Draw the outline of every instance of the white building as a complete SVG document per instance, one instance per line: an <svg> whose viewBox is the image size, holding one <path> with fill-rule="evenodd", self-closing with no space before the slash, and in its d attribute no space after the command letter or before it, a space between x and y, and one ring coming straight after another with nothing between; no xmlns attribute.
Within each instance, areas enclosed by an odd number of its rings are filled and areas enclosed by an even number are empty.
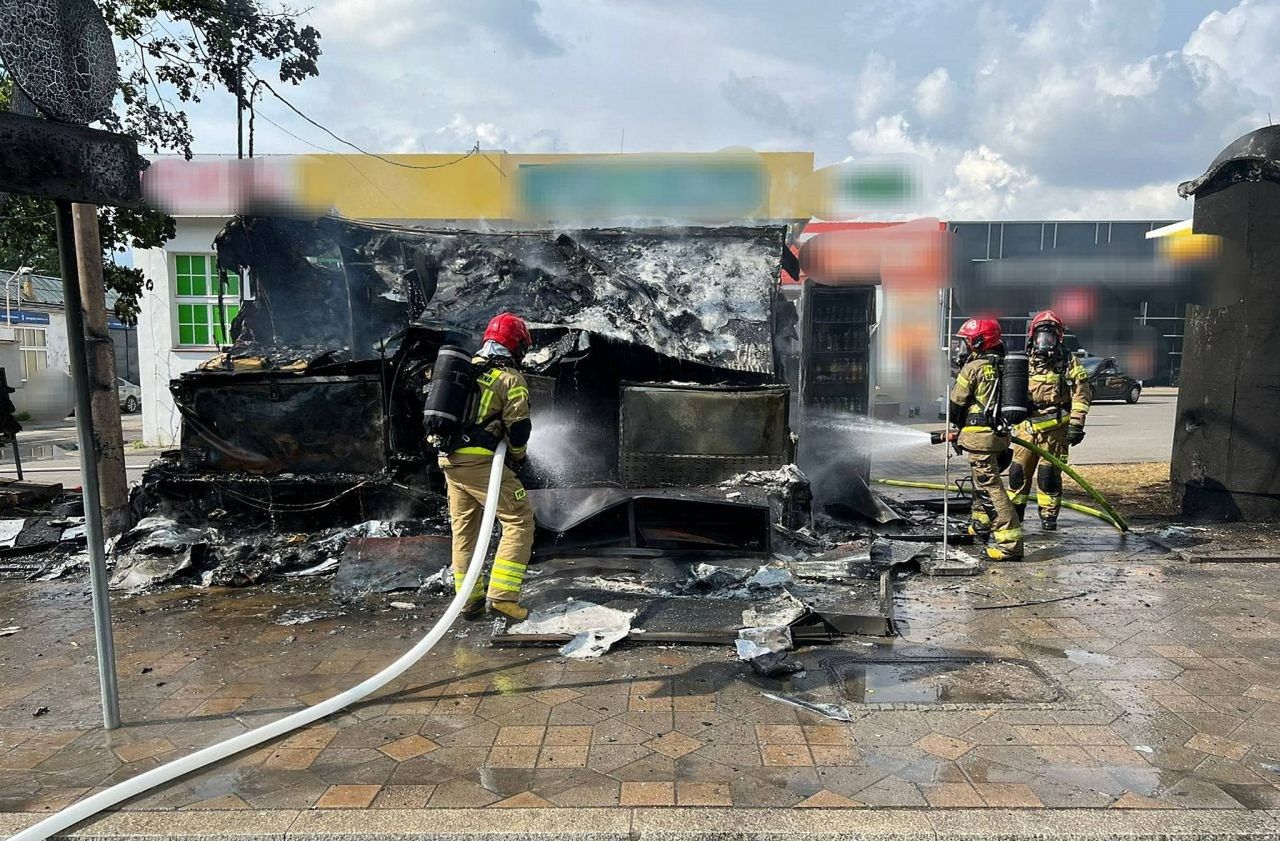
<svg viewBox="0 0 1280 841"><path fill-rule="evenodd" d="M62 419L73 407L68 340L61 278L0 268L0 283L5 282L3 308L0 312L0 367L4 368L8 385L16 390L10 397L19 415L25 414L38 421ZM137 378L138 350L135 330L109 316L109 330L114 346L118 376L130 381ZM106 305L110 311L117 295L108 292Z"/></svg>
<svg viewBox="0 0 1280 841"><path fill-rule="evenodd" d="M175 237L163 248L134 250L134 265L143 271L147 279L140 299L138 334L140 387L143 395L143 437L146 444L154 446L176 446L180 431L180 418L169 389L170 381L216 355L222 338L217 303L217 277L213 239L226 223L229 217L178 217ZM227 326L238 310L238 290L232 290L225 300Z"/></svg>

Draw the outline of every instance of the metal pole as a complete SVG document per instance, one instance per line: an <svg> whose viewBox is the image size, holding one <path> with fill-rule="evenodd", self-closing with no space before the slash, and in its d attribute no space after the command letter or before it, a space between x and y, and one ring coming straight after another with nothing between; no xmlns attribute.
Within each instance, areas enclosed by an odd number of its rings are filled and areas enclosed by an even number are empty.
<svg viewBox="0 0 1280 841"><path fill-rule="evenodd" d="M950 373L950 331L953 301L951 288L947 287L943 292L945 296L945 328L943 332L944 363L946 367L947 375L944 379L945 384L942 405L943 411L949 415L949 400L951 380ZM944 566L948 563L949 541L949 508L950 486L950 464L952 453L952 447L949 441L944 441L944 482L943 511L942 562ZM949 419L944 429L950 430Z"/></svg>
<svg viewBox="0 0 1280 841"><path fill-rule="evenodd" d="M102 513L98 486L97 449L92 430L91 405L87 355L73 225L71 203L58 199L55 203L57 229L71 372L73 381L87 543L90 571L96 644L104 725L109 730L118 728L120 724L115 660L104 546Z"/></svg>

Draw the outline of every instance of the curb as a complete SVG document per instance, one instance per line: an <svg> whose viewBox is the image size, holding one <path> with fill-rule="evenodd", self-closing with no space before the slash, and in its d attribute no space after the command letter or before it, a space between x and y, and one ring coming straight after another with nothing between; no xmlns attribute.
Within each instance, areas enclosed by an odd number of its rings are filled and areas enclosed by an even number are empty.
<svg viewBox="0 0 1280 841"><path fill-rule="evenodd" d="M207 841L212 838L287 841L365 841L373 838L394 841L536 841L562 839L581 841L794 841L845 839L875 841L936 841L988 839L999 841L1051 841L1055 839L1149 841L1234 841L1280 841L1280 811L1053 809L842 809L545 808L489 810L474 809L251 811L137 811L109 813L64 837L82 841ZM27 813L0 814L0 836L9 836L47 815Z"/></svg>

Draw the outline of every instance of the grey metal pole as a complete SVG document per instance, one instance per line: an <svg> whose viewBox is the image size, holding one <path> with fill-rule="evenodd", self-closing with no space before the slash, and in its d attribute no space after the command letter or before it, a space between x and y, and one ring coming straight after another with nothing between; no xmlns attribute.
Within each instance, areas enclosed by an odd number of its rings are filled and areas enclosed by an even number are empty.
<svg viewBox="0 0 1280 841"><path fill-rule="evenodd" d="M109 730L118 728L120 723L113 637L107 579L102 515L97 474L96 443L93 436L87 354L70 202L58 200L56 204L56 220L71 371L75 396L75 406L90 573L97 654L104 725Z"/></svg>

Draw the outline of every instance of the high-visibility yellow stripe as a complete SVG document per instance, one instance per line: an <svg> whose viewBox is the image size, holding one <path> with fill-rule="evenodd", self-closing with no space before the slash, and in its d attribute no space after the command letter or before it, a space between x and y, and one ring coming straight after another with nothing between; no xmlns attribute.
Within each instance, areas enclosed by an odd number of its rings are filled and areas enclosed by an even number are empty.
<svg viewBox="0 0 1280 841"><path fill-rule="evenodd" d="M968 389L970 385L970 381L965 377L961 375L957 375L956 380L956 385L964 389Z"/></svg>
<svg viewBox="0 0 1280 841"><path fill-rule="evenodd" d="M494 455L494 451L483 447L475 446L470 447L465 447L453 450L451 454Z"/></svg>
<svg viewBox="0 0 1280 841"><path fill-rule="evenodd" d="M1054 384L1059 381L1059 375L1055 373L1047 373L1045 374L1035 374L1030 377L1031 382L1037 383Z"/></svg>
<svg viewBox="0 0 1280 841"><path fill-rule="evenodd" d="M518 578L522 578L526 571L526 567L522 565L508 564L503 565L495 564L494 569L495 574L502 574Z"/></svg>
<svg viewBox="0 0 1280 841"><path fill-rule="evenodd" d="M511 446L508 451L513 455L523 455L526 451L527 447L523 446L519 447Z"/></svg>
<svg viewBox="0 0 1280 841"><path fill-rule="evenodd" d="M1090 402L1079 400L1073 400L1071 410L1073 412L1087 412L1090 407Z"/></svg>
<svg viewBox="0 0 1280 841"><path fill-rule="evenodd" d="M482 388L481 393L481 398L477 414L476 420L481 421L487 418L494 393L490 388Z"/></svg>
<svg viewBox="0 0 1280 841"><path fill-rule="evenodd" d="M1028 495L1019 493L1010 492L1009 495L1012 502L1016 505L1021 505L1026 503L1028 499Z"/></svg>
<svg viewBox="0 0 1280 841"><path fill-rule="evenodd" d="M972 512L971 517L973 521L982 525L988 525L990 522L990 518L985 512L979 509Z"/></svg>
<svg viewBox="0 0 1280 841"><path fill-rule="evenodd" d="M986 426L964 426L961 431L964 432L991 432L993 428Z"/></svg>
<svg viewBox="0 0 1280 841"><path fill-rule="evenodd" d="M1060 496L1052 495L1046 493L1038 492L1037 495L1037 502L1040 507L1046 507L1056 504L1060 500Z"/></svg>
<svg viewBox="0 0 1280 841"><path fill-rule="evenodd" d="M460 591L465 581L466 572L454 570L453 575L455 587L455 592ZM473 588L473 595L480 592L482 588L480 580L477 580L476 584Z"/></svg>
<svg viewBox="0 0 1280 841"><path fill-rule="evenodd" d="M994 530L991 537L998 542L1011 542L1023 540L1024 534L1022 527L1018 526L1013 528L1001 530Z"/></svg>
<svg viewBox="0 0 1280 841"><path fill-rule="evenodd" d="M508 394L508 398L513 400L519 397L523 396L527 397L529 393L528 387L523 386L517 386L509 390Z"/></svg>
<svg viewBox="0 0 1280 841"><path fill-rule="evenodd" d="M1048 419L1037 421L1031 421L1032 428L1039 431L1055 428L1069 422L1069 418L1065 417L1053 417Z"/></svg>
<svg viewBox="0 0 1280 841"><path fill-rule="evenodd" d="M496 580L491 580L489 589L503 592L516 593L520 592L520 586L512 586Z"/></svg>

